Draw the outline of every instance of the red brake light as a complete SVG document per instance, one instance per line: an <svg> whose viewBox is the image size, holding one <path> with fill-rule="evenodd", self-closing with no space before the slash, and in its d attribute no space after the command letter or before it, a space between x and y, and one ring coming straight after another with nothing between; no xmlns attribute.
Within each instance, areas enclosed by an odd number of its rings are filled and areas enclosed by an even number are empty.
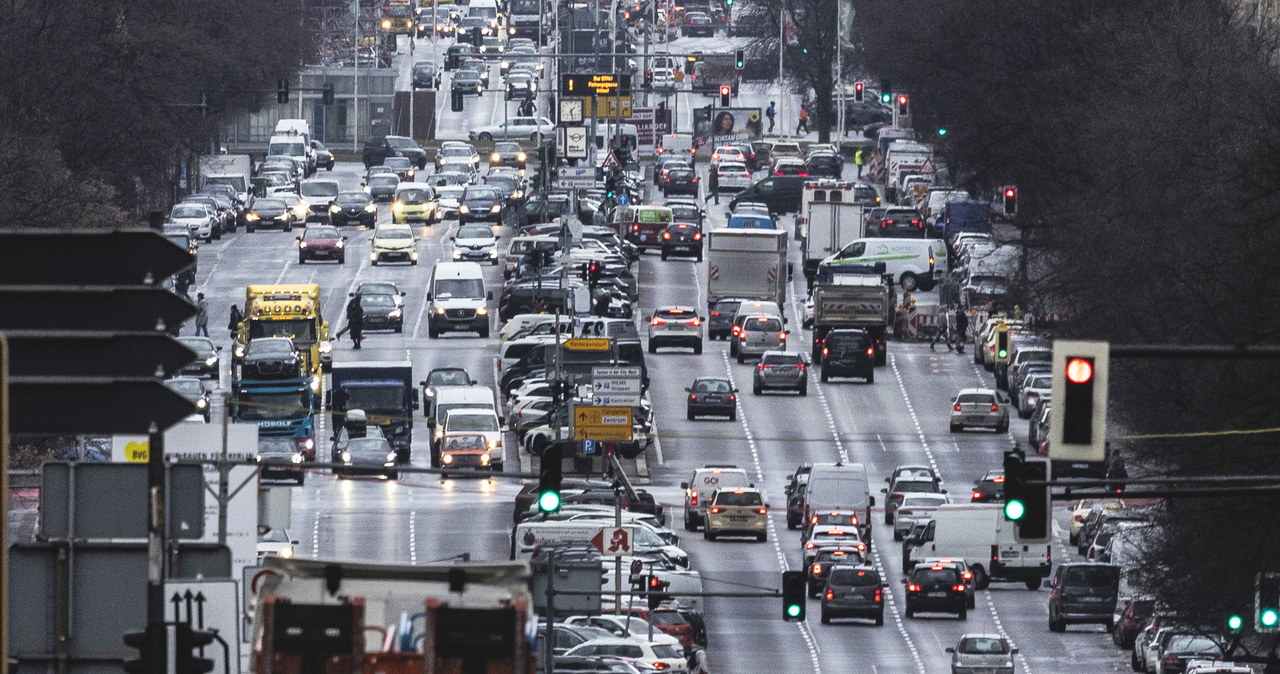
<svg viewBox="0 0 1280 674"><path fill-rule="evenodd" d="M804 371L805 369L805 365L802 363L798 365L798 369L801 371Z"/></svg>
<svg viewBox="0 0 1280 674"><path fill-rule="evenodd" d="M821 574L822 570L822 565L819 563L814 563L811 568L811 573L815 575Z"/></svg>
<svg viewBox="0 0 1280 674"><path fill-rule="evenodd" d="M639 225L634 223L632 227L633 231L638 231L639 229Z"/></svg>
<svg viewBox="0 0 1280 674"><path fill-rule="evenodd" d="M690 400L695 401L697 400L697 394L695 393L691 393L690 396Z"/></svg>
<svg viewBox="0 0 1280 674"><path fill-rule="evenodd" d="M996 412L994 411L999 411L999 406L995 404L991 404L991 411Z"/></svg>
<svg viewBox="0 0 1280 674"><path fill-rule="evenodd" d="M873 601L877 602L881 602L883 599L882 594L882 590L877 589L874 593Z"/></svg>
<svg viewBox="0 0 1280 674"><path fill-rule="evenodd" d="M961 411L962 407L959 403L958 403L954 405L954 411Z"/></svg>
<svg viewBox="0 0 1280 674"><path fill-rule="evenodd" d="M823 347L822 351L822 355L825 356L829 355L829 350L827 347Z"/></svg>
<svg viewBox="0 0 1280 674"><path fill-rule="evenodd" d="M956 585L951 588L955 591L959 591L962 592L966 590L965 585L961 584L960 585Z"/></svg>
<svg viewBox="0 0 1280 674"><path fill-rule="evenodd" d="M967 581L973 579L973 575L972 572L966 571L962 573L962 578Z"/></svg>
<svg viewBox="0 0 1280 674"><path fill-rule="evenodd" d="M828 600L833 600L834 598L834 594L832 590L828 588L825 594L825 599Z"/></svg>
<svg viewBox="0 0 1280 674"><path fill-rule="evenodd" d="M713 312L710 312L710 316L717 316L721 315L720 312L715 311L711 311Z"/></svg>
<svg viewBox="0 0 1280 674"><path fill-rule="evenodd" d="M702 235L699 231L699 233L694 233L693 238L695 241L699 241L702 237ZM713 312L712 315L719 315L719 313L717 312Z"/></svg>
<svg viewBox="0 0 1280 674"><path fill-rule="evenodd" d="M767 508L762 507L757 510L758 514L767 514Z"/></svg>
<svg viewBox="0 0 1280 674"><path fill-rule="evenodd" d="M670 232L664 232L663 234L663 238L669 241L671 237Z"/></svg>
<svg viewBox="0 0 1280 674"><path fill-rule="evenodd" d="M736 401L736 395L731 394L729 397L729 401L732 402Z"/></svg>
<svg viewBox="0 0 1280 674"><path fill-rule="evenodd" d="M869 356L873 356L874 354L874 347L868 347L865 353Z"/></svg>
<svg viewBox="0 0 1280 674"><path fill-rule="evenodd" d="M919 592L921 589L919 585L913 583L907 584L907 590L910 592Z"/></svg>
<svg viewBox="0 0 1280 674"><path fill-rule="evenodd" d="M975 491L973 492L972 493L972 498L978 499L983 497L983 492L979 491Z"/></svg>
<svg viewBox="0 0 1280 674"><path fill-rule="evenodd" d="M722 510L721 508L717 507L713 507L708 511L712 514L719 514Z"/></svg>
<svg viewBox="0 0 1280 674"><path fill-rule="evenodd" d="M787 340L787 335L785 331L783 331L779 333L779 339L783 341Z"/></svg>
<svg viewBox="0 0 1280 674"><path fill-rule="evenodd" d="M817 524L818 520L818 516L815 515L810 517L810 524Z"/></svg>
<svg viewBox="0 0 1280 674"><path fill-rule="evenodd" d="M651 325L657 326L666 324L665 320L656 317L651 320Z"/></svg>

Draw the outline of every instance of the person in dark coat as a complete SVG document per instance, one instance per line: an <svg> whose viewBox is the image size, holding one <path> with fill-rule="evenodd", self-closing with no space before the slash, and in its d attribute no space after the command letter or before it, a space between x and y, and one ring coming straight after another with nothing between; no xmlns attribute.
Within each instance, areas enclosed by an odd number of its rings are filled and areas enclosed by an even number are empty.
<svg viewBox="0 0 1280 674"><path fill-rule="evenodd" d="M364 318L364 313L361 303L361 294L357 293L349 302L346 310L347 324L335 337L335 339L340 337L345 332L350 331L354 349L360 349L361 347Z"/></svg>
<svg viewBox="0 0 1280 674"><path fill-rule="evenodd" d="M964 353L964 344L969 323L969 319L966 311L962 308L957 308L955 318L955 341L957 353Z"/></svg>
<svg viewBox="0 0 1280 674"><path fill-rule="evenodd" d="M233 304L231 307L228 327L231 339L235 339L239 325L244 319L244 317L238 306Z"/></svg>

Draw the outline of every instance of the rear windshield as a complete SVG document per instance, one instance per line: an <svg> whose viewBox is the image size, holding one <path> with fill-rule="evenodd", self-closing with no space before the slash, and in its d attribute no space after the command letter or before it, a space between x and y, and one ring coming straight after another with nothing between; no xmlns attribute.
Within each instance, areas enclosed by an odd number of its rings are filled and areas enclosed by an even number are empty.
<svg viewBox="0 0 1280 674"><path fill-rule="evenodd" d="M868 569L838 568L833 570L829 579L830 584L834 585L849 586L875 586L881 584L879 574L874 570Z"/></svg>
<svg viewBox="0 0 1280 674"><path fill-rule="evenodd" d="M664 644L652 645L652 650L656 658L665 659L683 659L683 656L677 652L675 648L669 645Z"/></svg>
<svg viewBox="0 0 1280 674"><path fill-rule="evenodd" d="M913 582L954 582L958 575L953 569L930 569L919 570L913 577Z"/></svg>
<svg viewBox="0 0 1280 674"><path fill-rule="evenodd" d="M1115 585L1118 581L1119 572L1117 567L1100 565L1073 566L1065 570L1062 583L1070 585L1099 586Z"/></svg>
<svg viewBox="0 0 1280 674"><path fill-rule="evenodd" d="M767 354L761 359L761 363L773 365L795 365L803 363L801 356L795 353L787 353L785 354Z"/></svg>
<svg viewBox="0 0 1280 674"><path fill-rule="evenodd" d="M650 614L650 622L656 625L683 625L688 623L681 614L675 611L656 611Z"/></svg>
<svg viewBox="0 0 1280 674"><path fill-rule="evenodd" d="M744 325L745 330L751 332L770 332L779 331L783 328L779 320L771 318L760 318L753 320L748 320Z"/></svg>
<svg viewBox="0 0 1280 674"><path fill-rule="evenodd" d="M722 315L734 315L741 304L741 300L723 300L714 305L714 313L718 313Z"/></svg>
<svg viewBox="0 0 1280 674"><path fill-rule="evenodd" d="M994 397L990 394L972 393L974 394L963 394L958 397L957 402L960 403L974 403L989 404L994 403Z"/></svg>
<svg viewBox="0 0 1280 674"><path fill-rule="evenodd" d="M1004 639L993 637L967 637L962 639L957 650L961 653L968 654L1002 654L1007 653L1009 649L1007 643Z"/></svg>
<svg viewBox="0 0 1280 674"><path fill-rule="evenodd" d="M893 491L898 492L932 492L936 491L933 481L900 481L893 486Z"/></svg>
<svg viewBox="0 0 1280 674"><path fill-rule="evenodd" d="M720 492L715 501L715 505L726 506L758 506L762 504L761 495L757 492Z"/></svg>

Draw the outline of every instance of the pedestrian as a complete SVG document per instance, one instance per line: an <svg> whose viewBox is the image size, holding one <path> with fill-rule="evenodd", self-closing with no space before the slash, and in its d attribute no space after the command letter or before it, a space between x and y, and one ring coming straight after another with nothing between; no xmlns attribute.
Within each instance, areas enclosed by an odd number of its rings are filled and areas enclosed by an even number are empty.
<svg viewBox="0 0 1280 674"><path fill-rule="evenodd" d="M774 130L776 113L776 105L772 100L766 110L766 117L768 118L769 126L767 132L771 134Z"/></svg>
<svg viewBox="0 0 1280 674"><path fill-rule="evenodd" d="M930 341L930 349L934 350L938 341L942 340L947 347L948 351L952 350L951 340L953 315L950 310L950 307L943 307L940 311L937 317L938 321L936 329Z"/></svg>
<svg viewBox="0 0 1280 674"><path fill-rule="evenodd" d="M1023 313L1022 309L1019 304L1013 307L1013 320L1017 321L1021 321L1023 317Z"/></svg>
<svg viewBox="0 0 1280 674"><path fill-rule="evenodd" d="M861 148L856 151L854 159L855 159L855 164L857 168L857 175L858 179L861 179L865 162L865 157L864 155L865 149Z"/></svg>
<svg viewBox="0 0 1280 674"><path fill-rule="evenodd" d="M230 316L228 326L230 338L234 340L240 324L243 321L244 317L237 305L232 304L230 311Z"/></svg>
<svg viewBox="0 0 1280 674"><path fill-rule="evenodd" d="M1106 478L1108 482L1107 488L1116 493L1123 493L1126 487L1128 476L1126 465L1122 454L1116 451L1111 457L1108 467Z"/></svg>
<svg viewBox="0 0 1280 674"><path fill-rule="evenodd" d="M807 135L810 131L809 126L809 112L803 105L799 108L798 117L798 123L796 129L796 134L800 134L802 128Z"/></svg>
<svg viewBox="0 0 1280 674"><path fill-rule="evenodd" d="M194 272L188 269L176 274L174 281L174 288L177 293L189 299L189 288L194 282Z"/></svg>
<svg viewBox="0 0 1280 674"><path fill-rule="evenodd" d="M593 308L593 315L601 317L608 317L609 309L613 298L612 291L605 291L596 299Z"/></svg>
<svg viewBox="0 0 1280 674"><path fill-rule="evenodd" d="M354 349L361 349L362 336L364 320L364 313L361 303L361 294L357 292L349 302L346 310L347 318L347 324L343 330L338 336L341 336L342 332L350 331Z"/></svg>
<svg viewBox="0 0 1280 674"><path fill-rule="evenodd" d="M208 328L208 323L209 319L207 301L203 293L197 293L195 324L195 335L209 337Z"/></svg>
<svg viewBox="0 0 1280 674"><path fill-rule="evenodd" d="M710 669L705 649L696 649L688 660L689 670L689 674L710 674Z"/></svg>
<svg viewBox="0 0 1280 674"><path fill-rule="evenodd" d="M957 307L955 313L955 344L957 353L964 354L964 345L969 324L969 320L968 313L961 307Z"/></svg>

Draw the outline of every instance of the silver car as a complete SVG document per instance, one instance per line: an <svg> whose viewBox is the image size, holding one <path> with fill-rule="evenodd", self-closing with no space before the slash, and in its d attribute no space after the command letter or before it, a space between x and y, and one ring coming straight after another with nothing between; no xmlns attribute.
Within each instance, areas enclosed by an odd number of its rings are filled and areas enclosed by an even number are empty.
<svg viewBox="0 0 1280 674"><path fill-rule="evenodd" d="M747 357L762 356L766 351L777 350L785 350L787 334L780 317L768 315L750 315L745 317L740 331L737 335L737 343L736 356L738 363L744 363Z"/></svg>
<svg viewBox="0 0 1280 674"><path fill-rule="evenodd" d="M1018 395L1018 409L1020 418L1028 418L1036 408L1039 401L1052 399L1052 376L1046 372L1037 374L1030 374L1019 388Z"/></svg>
<svg viewBox="0 0 1280 674"><path fill-rule="evenodd" d="M1011 647L1009 641L999 634L979 634L970 633L961 636L956 646L947 648L946 652L952 654L951 663L951 674L1013 674L1014 670L1013 655L1018 653L1018 649Z"/></svg>
<svg viewBox="0 0 1280 674"><path fill-rule="evenodd" d="M703 338L702 318L693 306L667 306L655 309L648 328L648 353L655 353L659 347L691 347L694 354L702 354Z"/></svg>
<svg viewBox="0 0 1280 674"><path fill-rule="evenodd" d="M808 379L807 364L801 354L783 351L767 351L762 356L754 371L753 382L753 393L758 396L766 389L789 389L797 391L801 396L807 395L807 383Z"/></svg>
<svg viewBox="0 0 1280 674"><path fill-rule="evenodd" d="M942 505L949 503L950 499L946 494L936 493L906 493L895 511L894 522L894 541L901 541L916 522L926 522L931 519L935 510Z"/></svg>
<svg viewBox="0 0 1280 674"><path fill-rule="evenodd" d="M1009 400L1006 395L993 389L970 388L961 390L951 401L950 424L950 432L956 432L973 427L990 428L999 433L1007 433L1009 422Z"/></svg>

